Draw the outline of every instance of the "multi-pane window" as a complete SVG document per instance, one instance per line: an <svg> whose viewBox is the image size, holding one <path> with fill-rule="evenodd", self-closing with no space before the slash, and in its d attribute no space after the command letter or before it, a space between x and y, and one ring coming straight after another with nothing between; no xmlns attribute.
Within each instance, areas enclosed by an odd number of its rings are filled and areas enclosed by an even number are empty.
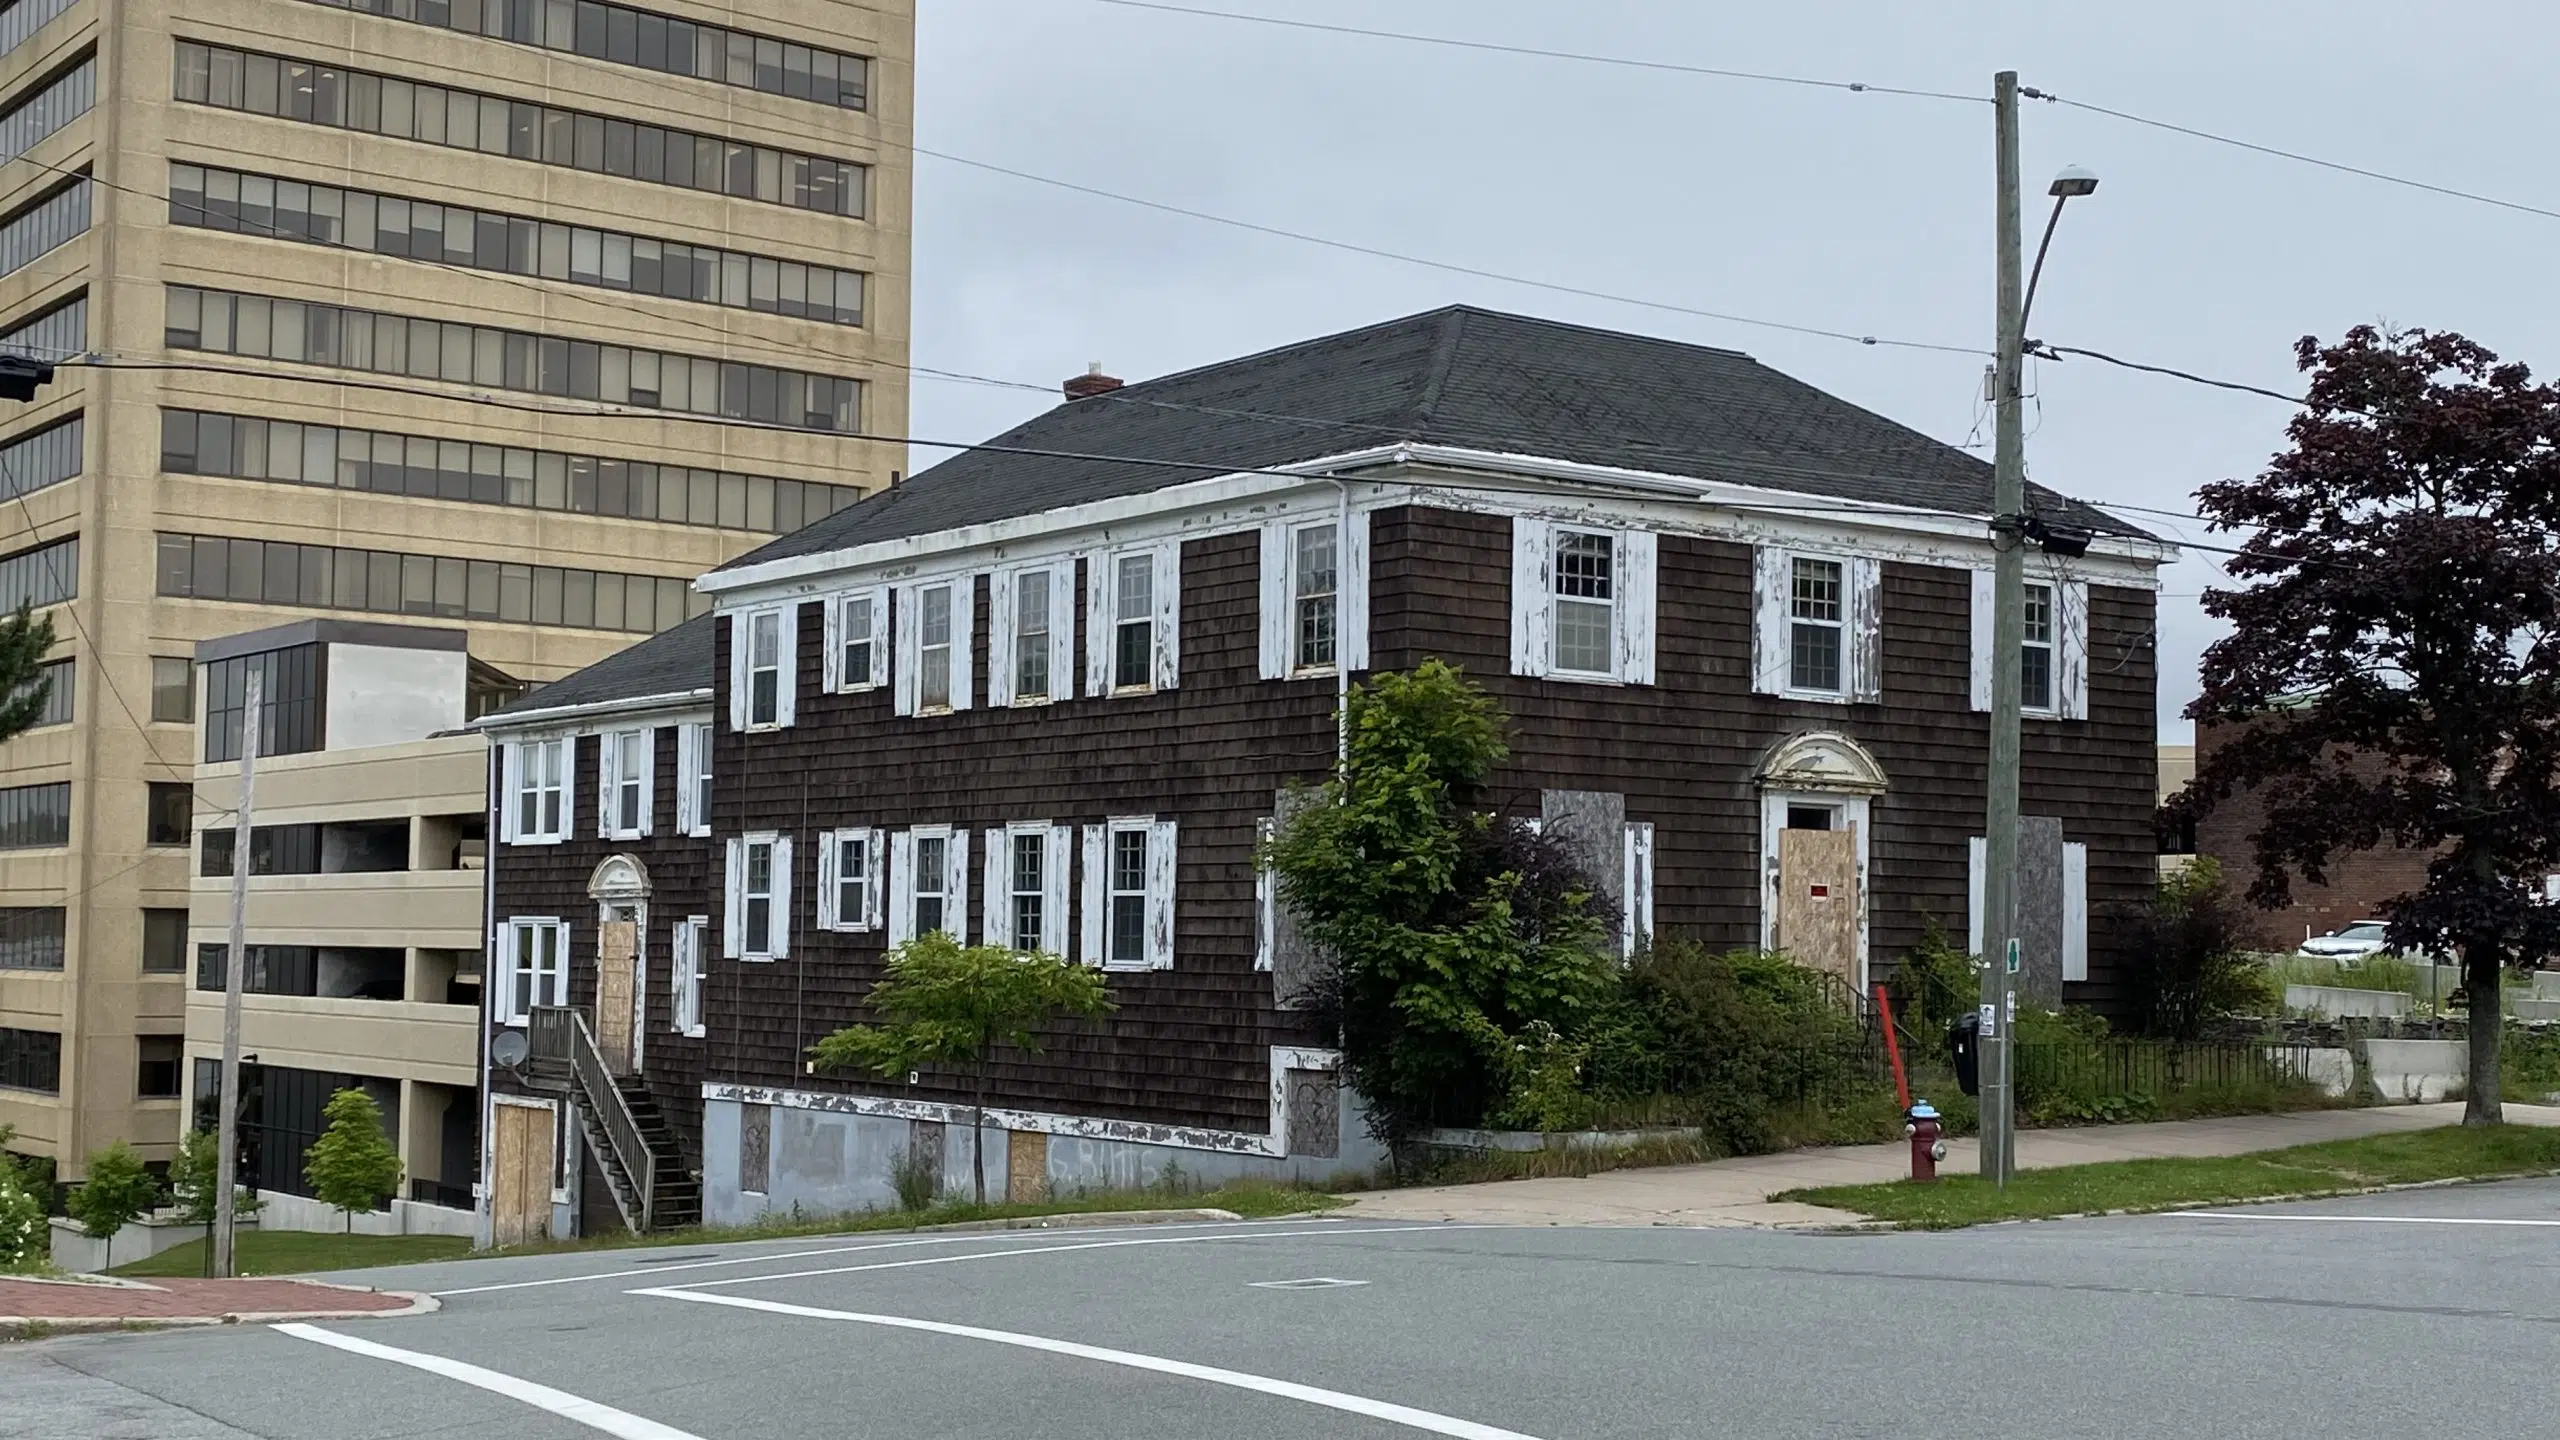
<svg viewBox="0 0 2560 1440"><path fill-rule="evenodd" d="M342 67L179 40L174 46L176 99L278 117L832 214L860 217L866 213L868 167L855 163Z"/></svg>
<svg viewBox="0 0 2560 1440"><path fill-rule="evenodd" d="M543 565L530 566L441 556L223 537L162 533L158 538L157 593L162 596L458 619L478 619L646 634L668 629L708 610L709 600L677 576L624 575ZM0 588L5 588L9 562L0 559Z"/></svg>
<svg viewBox="0 0 2560 1440"><path fill-rule="evenodd" d="M740 895L743 903L742 952L751 958L773 955L777 921L775 900L777 891L776 841L750 838L743 844L743 870Z"/></svg>
<svg viewBox="0 0 2560 1440"><path fill-rule="evenodd" d="M96 61L93 53L83 58L78 64L0 113L0 163L14 160L91 109L96 98Z"/></svg>
<svg viewBox="0 0 2560 1440"><path fill-rule="evenodd" d="M0 353L18 354L38 359L61 361L86 352L86 297L84 293L20 323L0 334Z"/></svg>
<svg viewBox="0 0 2560 1440"><path fill-rule="evenodd" d="M551 842L565 837L567 822L564 801L571 740L563 739L519 742L517 786L514 798L516 839L526 842Z"/></svg>
<svg viewBox="0 0 2560 1440"><path fill-rule="evenodd" d="M314 643L212 661L205 666L206 706L203 755L208 764L238 760L242 752L248 677L254 672L262 678L258 754L263 757L314 752L324 747L321 648Z"/></svg>
<svg viewBox="0 0 2560 1440"><path fill-rule="evenodd" d="M1042 832L1016 832L1009 837L1010 856L1007 867L1012 941L1016 950L1035 951L1042 947L1046 914L1046 885L1047 835Z"/></svg>
<svg viewBox="0 0 2560 1440"><path fill-rule="evenodd" d="M1141 553L1117 557L1114 574L1115 626L1114 636L1113 687L1120 689L1149 687L1153 681L1153 655L1155 643L1155 556Z"/></svg>
<svg viewBox="0 0 2560 1440"><path fill-rule="evenodd" d="M39 667L39 675L29 686L43 686L43 701L29 727L34 728L68 723L74 718L73 709L76 686L75 659L65 659L46 663Z"/></svg>
<svg viewBox="0 0 2560 1440"><path fill-rule="evenodd" d="M0 444L0 498L8 498L44 489L82 474L85 425L82 416L76 416Z"/></svg>
<svg viewBox="0 0 2560 1440"><path fill-rule="evenodd" d="M1148 909L1148 831L1143 828L1115 828L1109 833L1106 957L1111 964L1144 964L1147 960L1146 933Z"/></svg>
<svg viewBox="0 0 2560 1440"><path fill-rule="evenodd" d="M605 829L616 836L634 836L645 828L646 786L647 770L652 760L651 734L646 730L616 732L607 737L602 750L610 758L612 770L604 802L607 818Z"/></svg>
<svg viewBox="0 0 2560 1440"><path fill-rule="evenodd" d="M184 782L148 782L146 843L153 846L182 846L191 843L194 795L192 785Z"/></svg>
<svg viewBox="0 0 2560 1440"><path fill-rule="evenodd" d="M647 295L858 326L862 323L865 277L861 272L452 205L196 165L172 164L170 185L171 224L291 240ZM79 211L80 229L87 225L85 193Z"/></svg>
<svg viewBox="0 0 2560 1440"><path fill-rule="evenodd" d="M1291 577L1294 667L1304 669L1327 667L1335 664L1338 584L1338 533L1334 526L1327 524L1302 527L1292 535Z"/></svg>
<svg viewBox="0 0 2560 1440"><path fill-rule="evenodd" d="M1586 674L1611 674L1614 660L1615 542L1610 534L1561 530L1556 532L1554 567L1554 669Z"/></svg>
<svg viewBox="0 0 2560 1440"><path fill-rule="evenodd" d="M136 1097L140 1099L173 1099L179 1097L183 1040L180 1036L140 1036L137 1041Z"/></svg>
<svg viewBox="0 0 2560 1440"><path fill-rule="evenodd" d="M1051 650L1052 630L1050 573L1044 569L1017 573L1013 580L1016 611L1013 633L1014 697L1017 701L1049 699L1051 695Z"/></svg>
<svg viewBox="0 0 2560 1440"><path fill-rule="evenodd" d="M2029 584L2024 587L2024 624L2021 657L2021 708L2047 711L2054 708L2054 661L2056 646L2054 590L2051 585Z"/></svg>
<svg viewBox="0 0 2560 1440"><path fill-rule="evenodd" d="M864 492L854 487L615 458L181 409L163 409L160 467L168 473L210 475L476 504L508 506L767 533L788 533L855 502ZM531 567L503 567L502 600L532 596Z"/></svg>
<svg viewBox="0 0 2560 1440"><path fill-rule="evenodd" d="M0 970L60 971L65 968L66 912L62 906L0 908Z"/></svg>
<svg viewBox="0 0 2560 1440"><path fill-rule="evenodd" d="M251 838L251 874L256 876L317 874L321 872L320 825L313 823L253 827ZM237 839L235 826L221 826L203 831L199 874L209 878L227 877L232 873Z"/></svg>
<svg viewBox="0 0 2560 1440"><path fill-rule="evenodd" d="M839 614L840 660L839 683L846 690L876 685L876 637L875 597L866 595L843 598Z"/></svg>
<svg viewBox="0 0 2560 1440"><path fill-rule="evenodd" d="M505 970L499 993L503 1011L498 1018L501 1023L524 1023L534 1009L563 1006L568 1000L567 967L568 925L553 919L516 919L509 922L506 938Z"/></svg>
<svg viewBox="0 0 2560 1440"><path fill-rule="evenodd" d="M143 911L141 970L146 974L183 973L186 959L188 911L180 908L148 908Z"/></svg>
<svg viewBox="0 0 2560 1440"><path fill-rule="evenodd" d="M1835 693L1842 689L1845 646L1844 566L1841 561L1799 557L1792 560L1790 607L1790 688Z"/></svg>
<svg viewBox="0 0 2560 1440"><path fill-rule="evenodd" d="M682 783L690 786L693 798L692 833L706 836L711 830L713 786L713 728L706 723L688 727L693 733L690 755L692 774L680 778Z"/></svg>
<svg viewBox="0 0 2560 1440"><path fill-rule="evenodd" d="M774 725L779 723L781 672L780 637L782 616L777 610L754 613L749 622L749 649L748 668L749 696L748 719L751 725Z"/></svg>
<svg viewBox="0 0 2560 1440"><path fill-rule="evenodd" d="M913 932L917 937L951 929L951 897L949 893L949 837L936 835L917 835L914 840L914 879Z"/></svg>
<svg viewBox="0 0 2560 1440"><path fill-rule="evenodd" d="M68 844L70 829L69 807L71 787L68 781L0 789L0 850L60 846Z"/></svg>
<svg viewBox="0 0 2560 1440"><path fill-rule="evenodd" d="M39 608L76 598L79 563L79 539L77 535L0 558L0 612L11 611L22 605Z"/></svg>
<svg viewBox="0 0 2560 1440"><path fill-rule="evenodd" d="M434 381L835 432L859 429L862 381L780 368L324 304L172 285L166 288L165 344L172 349L234 355Z"/></svg>
<svg viewBox="0 0 2560 1440"><path fill-rule="evenodd" d="M151 661L151 720L157 722L191 723L194 719L194 663L185 657L154 656Z"/></svg>
<svg viewBox="0 0 2560 1440"><path fill-rule="evenodd" d="M835 847L836 922L839 928L866 928L873 912L874 887L877 883L876 865L870 831L847 831L837 833L831 842Z"/></svg>
<svg viewBox="0 0 2560 1440"><path fill-rule="evenodd" d="M703 992L708 924L708 917L696 916L679 922L672 928L670 998L671 1028L678 1034L699 1038L704 1032Z"/></svg>
<svg viewBox="0 0 2560 1440"><path fill-rule="evenodd" d="M953 592L948 584L918 590L918 618L919 706L926 710L951 708L953 701Z"/></svg>
<svg viewBox="0 0 2560 1440"><path fill-rule="evenodd" d="M91 223L91 183L85 175L0 221L0 275L10 274L87 231Z"/></svg>
<svg viewBox="0 0 2560 1440"><path fill-rule="evenodd" d="M0 1027L0 1088L17 1089L49 1094L60 1093L61 1035L55 1032Z"/></svg>
<svg viewBox="0 0 2560 1440"><path fill-rule="evenodd" d="M0 12L0 55L8 54L33 37L47 24L71 8L79 0L22 0Z"/></svg>
<svg viewBox="0 0 2560 1440"><path fill-rule="evenodd" d="M601 0L549 0L548 5L502 0L315 0L324 4L680 76L686 76L857 110L867 107L867 60L856 55L770 38ZM47 6L56 14L71 0L31 0L24 8ZM9 13L0 17L0 44L6 41Z"/></svg>

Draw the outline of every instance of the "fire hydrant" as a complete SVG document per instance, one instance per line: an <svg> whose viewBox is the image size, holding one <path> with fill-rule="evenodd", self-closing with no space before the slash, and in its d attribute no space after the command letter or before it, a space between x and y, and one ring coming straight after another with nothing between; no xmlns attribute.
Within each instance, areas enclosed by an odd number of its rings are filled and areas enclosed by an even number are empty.
<svg viewBox="0 0 2560 1440"><path fill-rule="evenodd" d="M1911 1140L1911 1178L1916 1182L1935 1182L1937 1162L1946 1158L1947 1148L1943 1138L1939 1113L1923 1098L1916 1102L1907 1113L1906 1133Z"/></svg>

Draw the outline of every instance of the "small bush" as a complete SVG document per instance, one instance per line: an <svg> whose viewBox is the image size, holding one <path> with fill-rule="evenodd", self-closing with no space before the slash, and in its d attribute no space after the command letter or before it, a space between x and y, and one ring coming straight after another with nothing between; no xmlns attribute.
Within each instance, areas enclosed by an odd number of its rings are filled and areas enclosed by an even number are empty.
<svg viewBox="0 0 2560 1440"><path fill-rule="evenodd" d="M13 1168L0 1165L0 1271L32 1268L49 1258L49 1228L43 1203L21 1183Z"/></svg>
<svg viewBox="0 0 2560 1440"><path fill-rule="evenodd" d="M891 1166L892 1186L902 1212L916 1213L930 1209L940 1194L941 1178L938 1157L926 1150L910 1145Z"/></svg>
<svg viewBox="0 0 2560 1440"><path fill-rule="evenodd" d="M2272 1015L2282 999L2266 967L2257 963L2244 944L2248 921L2239 902L2226 889L2219 868L2210 857L2199 857L2181 871L2160 880L2150 903L2119 907L2106 922L2121 929L2128 948L2136 1023L2143 1034L2172 1039L2193 1039L2214 1019L2237 1014Z"/></svg>
<svg viewBox="0 0 2560 1440"><path fill-rule="evenodd" d="M1960 1017L1973 1011L1979 1002L1980 979L1973 957L1950 941L1933 918L1925 929L1921 942L1901 960L1888 987L1899 1023L1909 1033L1935 1040L1943 1037Z"/></svg>
<svg viewBox="0 0 2560 1440"><path fill-rule="evenodd" d="M2500 1054L2502 1095L2522 1103L2544 1103L2550 1095L2560 1091L2560 1031L2523 1029L2510 1025L2501 1043Z"/></svg>

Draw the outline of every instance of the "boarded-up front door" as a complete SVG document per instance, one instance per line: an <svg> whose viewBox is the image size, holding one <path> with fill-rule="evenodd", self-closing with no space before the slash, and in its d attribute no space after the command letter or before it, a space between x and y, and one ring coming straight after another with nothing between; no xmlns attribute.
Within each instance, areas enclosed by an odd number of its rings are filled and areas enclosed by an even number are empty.
<svg viewBox="0 0 2560 1440"><path fill-rule="evenodd" d="M491 1204L494 1243L503 1246L549 1238L554 1174L554 1112L547 1108L500 1103L494 1106L494 1156Z"/></svg>
<svg viewBox="0 0 2560 1440"><path fill-rule="evenodd" d="M1826 830L1788 828L1779 832L1779 901L1776 943L1795 963L1837 975L1854 990L1857 980L1858 886L1855 827Z"/></svg>
<svg viewBox="0 0 2560 1440"><path fill-rule="evenodd" d="M633 1068L635 961L637 949L637 924L629 918L616 918L601 924L597 975L595 1029L598 1046L607 1066L617 1074L628 1074Z"/></svg>

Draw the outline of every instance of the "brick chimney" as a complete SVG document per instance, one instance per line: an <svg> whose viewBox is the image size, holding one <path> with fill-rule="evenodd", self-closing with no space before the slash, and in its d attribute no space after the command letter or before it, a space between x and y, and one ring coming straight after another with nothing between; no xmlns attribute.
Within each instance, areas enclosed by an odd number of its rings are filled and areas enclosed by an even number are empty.
<svg viewBox="0 0 2560 1440"><path fill-rule="evenodd" d="M1073 377L1063 382L1062 391L1069 401L1088 399L1122 388L1123 383L1120 379L1103 374L1099 361L1090 363L1086 374Z"/></svg>

